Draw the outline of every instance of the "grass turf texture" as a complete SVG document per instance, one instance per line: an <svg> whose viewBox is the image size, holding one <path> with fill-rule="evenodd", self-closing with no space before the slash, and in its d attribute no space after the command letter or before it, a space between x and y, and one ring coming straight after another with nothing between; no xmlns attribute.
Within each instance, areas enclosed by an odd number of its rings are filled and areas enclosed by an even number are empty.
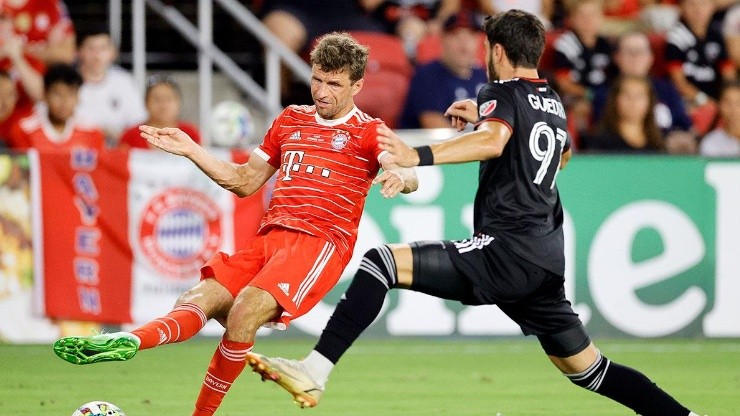
<svg viewBox="0 0 740 416"><path fill-rule="evenodd" d="M629 415L633 413L607 399L572 385L549 362L534 339L520 340L395 339L386 340L361 340L348 353L333 374L326 393L317 408L301 410L291 402L290 396L272 383L263 383L247 368L231 389L217 414L221 416L309 414L313 416L442 415L468 416L479 415L523 416L550 415ZM49 345L37 346L0 345L0 415L70 415L78 405L94 400L109 401L121 407L129 416L190 415L209 360L218 341L214 339L197 339L183 343L142 351L130 361L75 366L58 359ZM694 340L618 341L596 340L602 352L611 359L640 369L680 401L696 411L713 416L740 415L740 340ZM255 352L294 358L304 356L313 345L313 340L260 339Z"/></svg>

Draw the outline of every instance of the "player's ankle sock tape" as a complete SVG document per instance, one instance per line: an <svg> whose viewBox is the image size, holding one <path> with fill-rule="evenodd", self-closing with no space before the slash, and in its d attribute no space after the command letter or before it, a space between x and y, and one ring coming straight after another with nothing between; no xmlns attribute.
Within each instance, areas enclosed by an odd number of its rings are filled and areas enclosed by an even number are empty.
<svg viewBox="0 0 740 416"><path fill-rule="evenodd" d="M349 287L337 306L314 349L329 360L336 364L339 359L359 336L374 320L378 316L384 301L386 293L397 283L396 265L391 250L386 246L381 246L368 251L363 258L359 268Z"/></svg>
<svg viewBox="0 0 740 416"><path fill-rule="evenodd" d="M643 374L631 368L613 362L600 354L597 360L586 370L580 373L566 375L574 384L610 398L628 407L643 416L683 416L688 414L689 410L683 406L660 388Z"/></svg>

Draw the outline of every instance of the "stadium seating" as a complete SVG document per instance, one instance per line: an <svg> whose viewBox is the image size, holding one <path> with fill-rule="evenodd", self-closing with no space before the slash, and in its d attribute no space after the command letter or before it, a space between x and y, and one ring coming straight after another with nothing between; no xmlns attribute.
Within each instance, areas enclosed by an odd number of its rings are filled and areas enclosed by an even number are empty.
<svg viewBox="0 0 740 416"><path fill-rule="evenodd" d="M381 33L369 32L349 32L355 39L362 44L369 46L370 52L365 76L363 89L355 96L355 102L360 109L372 116L381 118L391 127L395 127L403 107L408 89L409 81L412 74L412 67L405 54L401 40L397 37Z"/></svg>

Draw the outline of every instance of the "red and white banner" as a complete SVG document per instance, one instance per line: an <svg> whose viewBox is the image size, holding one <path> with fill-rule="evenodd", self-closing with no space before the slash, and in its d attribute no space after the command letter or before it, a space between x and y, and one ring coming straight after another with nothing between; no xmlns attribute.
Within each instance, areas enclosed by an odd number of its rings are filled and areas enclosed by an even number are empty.
<svg viewBox="0 0 740 416"><path fill-rule="evenodd" d="M78 149L70 153L45 153L39 155L42 248L37 254L44 257L37 275L42 283L44 314L54 318L93 321L115 324L147 321L169 311L180 294L198 282L200 266L217 251L232 252L255 234L263 212L263 192L240 200L214 183L188 160L156 151L134 150L130 152ZM238 156L223 152L221 158L232 161Z"/></svg>

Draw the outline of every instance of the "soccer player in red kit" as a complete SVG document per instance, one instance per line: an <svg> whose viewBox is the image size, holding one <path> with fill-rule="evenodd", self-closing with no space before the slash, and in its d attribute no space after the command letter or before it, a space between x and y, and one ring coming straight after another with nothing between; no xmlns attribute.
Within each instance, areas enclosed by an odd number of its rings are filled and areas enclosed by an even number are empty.
<svg viewBox="0 0 740 416"><path fill-rule="evenodd" d="M210 317L225 322L226 331L211 361L195 407L194 416L213 415L235 379L245 367L247 354L252 348L257 329L264 324L284 330L290 321L308 312L336 283L351 257L366 196L372 183L382 183L381 192L385 198L416 190L417 182L415 171L387 163L387 153L380 149L377 138L381 120L372 118L355 107L353 97L362 88L368 50L346 34L333 33L323 37L311 53L312 73L311 90L314 106L289 106L273 122L263 141L246 164L238 165L221 161L196 144L183 132L174 128L141 127L142 135L153 145L174 154L186 156L219 185L241 196L253 194L277 171L277 180L271 201L257 236L245 248L232 255L218 253L202 267L200 283L180 297L172 312L133 331L87 337L69 337L58 340L53 347L58 356L74 364L130 359L138 350L184 340L196 334ZM381 166L385 172L377 176Z"/></svg>

